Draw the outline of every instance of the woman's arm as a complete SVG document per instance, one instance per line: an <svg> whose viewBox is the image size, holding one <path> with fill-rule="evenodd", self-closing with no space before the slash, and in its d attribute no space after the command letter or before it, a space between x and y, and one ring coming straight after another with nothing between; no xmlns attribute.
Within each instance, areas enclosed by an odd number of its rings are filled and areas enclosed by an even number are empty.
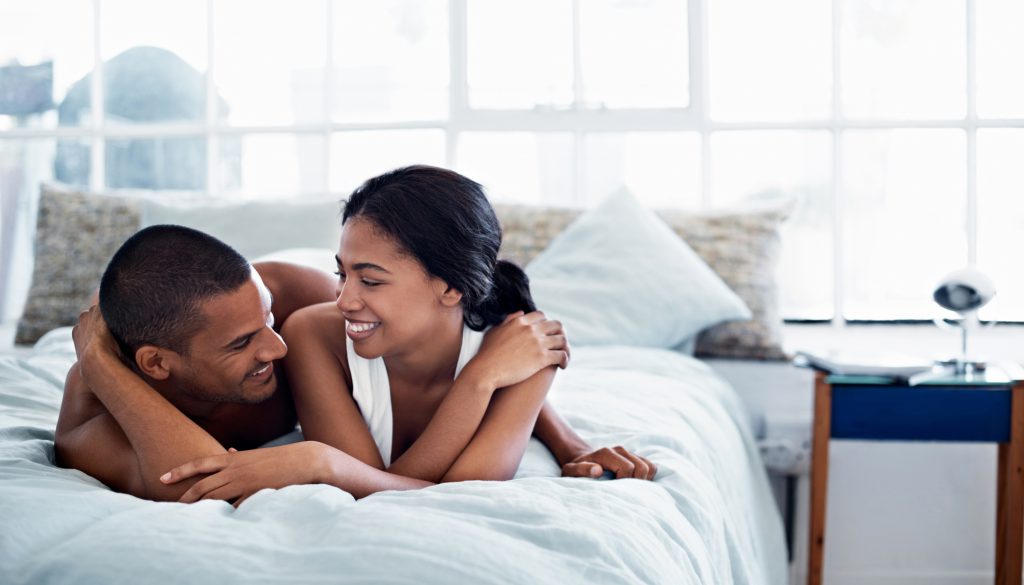
<svg viewBox="0 0 1024 585"><path fill-rule="evenodd" d="M480 352L466 367L448 392L421 436L388 468L391 473L432 482L440 480L467 446L481 424L495 389L513 384L552 364L564 364L568 358L564 348L564 337L550 332L562 330L556 322L546 321L540 312L527 315L515 314L490 332ZM384 469L381 456L350 392L347 372L347 356L344 344L344 319L332 305L324 304L297 311L283 327L282 334L289 347L285 368L305 438L322 442L351 455L377 469Z"/></svg>
<svg viewBox="0 0 1024 585"><path fill-rule="evenodd" d="M538 416L534 431L534 435L545 444L552 453L561 469L563 476L578 477L600 477L605 470L613 472L617 478L632 478L653 480L657 471L657 466L648 460L627 450L621 446L599 448L595 450L574 431L571 427L546 400Z"/></svg>
<svg viewBox="0 0 1024 585"><path fill-rule="evenodd" d="M560 322L547 320L540 311L524 315L519 311L507 317L505 321L488 332L479 352L465 367L445 396L423 432L414 442L389 468L390 472L434 482L441 480L479 432L482 423L494 407L496 390L519 384L551 366L567 364L568 354ZM530 420L531 429L536 416L534 411Z"/></svg>
<svg viewBox="0 0 1024 585"><path fill-rule="evenodd" d="M444 476L442 482L474 480L504 480L512 478L520 463L549 388L554 379L556 368L548 367L538 372L525 381L503 389L496 393L478 430L468 445Z"/></svg>
<svg viewBox="0 0 1024 585"><path fill-rule="evenodd" d="M331 302L299 309L284 324L281 333L289 349L284 359L284 369L305 439L324 443L342 451L377 469L384 469L383 461L371 434L351 394L347 373L347 357L345 347L344 319Z"/></svg>

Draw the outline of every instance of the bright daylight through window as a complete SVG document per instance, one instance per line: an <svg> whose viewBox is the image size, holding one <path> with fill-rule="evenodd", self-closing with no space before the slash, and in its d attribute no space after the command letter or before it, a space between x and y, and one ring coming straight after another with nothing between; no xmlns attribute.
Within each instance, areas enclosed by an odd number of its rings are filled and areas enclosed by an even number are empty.
<svg viewBox="0 0 1024 585"><path fill-rule="evenodd" d="M691 209L761 205L792 197L797 205L785 229L780 271L782 316L796 320L917 320L935 317L930 288L943 273L972 262L993 277L1001 292L981 317L1024 322L1024 278L1012 246L1024 231L1024 80L1014 72L1023 49L1024 4L1016 0L831 0L523 0L513 3L482 0L182 0L162 3L125 0L38 0L0 4L0 183L3 189L2 276L17 283L19 250L27 245L40 180L56 180L95 189L150 189L233 198L345 195L362 180L391 167L417 162L450 166L484 183L495 200L554 205L590 206L623 183L651 206Z"/></svg>

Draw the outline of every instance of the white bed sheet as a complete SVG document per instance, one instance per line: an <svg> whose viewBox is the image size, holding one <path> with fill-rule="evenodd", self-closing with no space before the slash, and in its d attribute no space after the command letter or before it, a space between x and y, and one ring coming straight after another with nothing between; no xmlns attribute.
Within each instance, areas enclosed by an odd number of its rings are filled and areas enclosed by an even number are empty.
<svg viewBox="0 0 1024 585"><path fill-rule="evenodd" d="M0 580L4 583L360 583L629 583L782 584L786 581L785 546L781 524L742 404L733 390L700 361L669 351L625 347L575 348L572 366L560 374L549 398L570 423L595 444L623 444L659 464L657 481L557 478L557 465L541 444L533 440L514 481L446 484L411 492L384 492L359 500L331 486L307 485L259 492L236 510L226 503L210 501L189 505L150 502L112 492L86 474L54 467L52 441L65 373L75 358L68 328L48 333L28 358L0 357Z"/></svg>

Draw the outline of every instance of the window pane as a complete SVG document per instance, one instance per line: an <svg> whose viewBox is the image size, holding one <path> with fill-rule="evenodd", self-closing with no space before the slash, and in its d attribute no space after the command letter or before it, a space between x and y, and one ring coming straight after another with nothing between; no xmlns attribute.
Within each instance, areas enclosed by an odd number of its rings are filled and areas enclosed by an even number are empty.
<svg viewBox="0 0 1024 585"><path fill-rule="evenodd" d="M793 319L831 319L834 315L833 299L832 186L832 134L824 131L738 131L713 133L711 144L711 184L713 205L732 207L744 204L769 203L781 204L784 199L792 198L796 206L792 215L782 228L782 249L778 274L780 289L780 309L783 317Z"/></svg>
<svg viewBox="0 0 1024 585"><path fill-rule="evenodd" d="M106 144L106 187L113 188L168 190L185 190L206 191L206 142L204 137L167 137L162 138L128 139L107 139Z"/></svg>
<svg viewBox="0 0 1024 585"><path fill-rule="evenodd" d="M334 1L333 57L334 61L332 113L334 120L358 122L375 121L441 119L447 117L449 76L448 21L447 1L441 0L394 0L370 2L355 0Z"/></svg>
<svg viewBox="0 0 1024 585"><path fill-rule="evenodd" d="M1024 230L1024 167L1019 163L1024 157L1024 129L983 129L978 131L978 267L992 278L997 289L997 294L992 303L979 312L983 319L1024 321L1024 272L1021 268L1020 240Z"/></svg>
<svg viewBox="0 0 1024 585"><path fill-rule="evenodd" d="M977 109L979 116L993 118L1015 118L1024 117L1024 79L1020 74L1020 57L1024 52L1024 35L1020 34L1024 26L1024 4L1018 0L987 0L975 3L976 13Z"/></svg>
<svg viewBox="0 0 1024 585"><path fill-rule="evenodd" d="M0 130L15 127L45 127L87 125L92 121L88 82L79 82L93 67L93 11L91 2L68 2L60 0L40 0L32 2L5 2L0 5L0 108ZM18 66L36 66L29 71Z"/></svg>
<svg viewBox="0 0 1024 585"><path fill-rule="evenodd" d="M0 322L15 319L21 312L30 284L33 259L33 241L37 216L37 203L41 182L53 180L56 157L61 148L81 148L81 156L87 160L89 155L89 142L67 139L59 141L53 139L38 139L22 140L0 139ZM90 178L85 174L82 183L72 183L83 187Z"/></svg>
<svg viewBox="0 0 1024 585"><path fill-rule="evenodd" d="M966 50L964 0L930 0L926 2L911 0L887 0L883 2L865 2L858 0L842 0L840 54L843 95L842 104L845 115L855 118L955 119L964 117L966 108L965 54Z"/></svg>
<svg viewBox="0 0 1024 585"><path fill-rule="evenodd" d="M149 123L173 121L201 122L205 120L205 72L207 64L207 23L206 0L182 0L172 3L139 2L134 0L103 0L101 15L103 34L101 49L104 61L104 83L106 114L109 123Z"/></svg>
<svg viewBox="0 0 1024 585"><path fill-rule="evenodd" d="M340 132L333 134L331 146L331 191L347 195L366 180L392 169L413 164L443 166L445 158L445 136L441 130L428 129L424 130L404 130Z"/></svg>
<svg viewBox="0 0 1024 585"><path fill-rule="evenodd" d="M326 191L323 181L324 139L323 135L267 134L257 134L241 136L223 136L220 141L220 158L218 172L222 191L241 195L246 198L261 197L285 197L297 194L322 193Z"/></svg>
<svg viewBox="0 0 1024 585"><path fill-rule="evenodd" d="M652 207L679 208L695 208L701 206L701 136L695 132L636 132L632 133L589 133L585 139L585 183L583 191L587 204L595 204L622 185L628 187L642 202Z"/></svg>
<svg viewBox="0 0 1024 585"><path fill-rule="evenodd" d="M326 54L326 27L323 23L327 10L325 0L298 0L285 4L271 0L217 0L214 4L214 72L216 85L227 106L227 122L238 125L260 125L322 122L324 118L324 65ZM268 31L273 31L273 42L267 42Z"/></svg>
<svg viewBox="0 0 1024 585"><path fill-rule="evenodd" d="M713 118L724 121L761 120L769 121L819 119L832 115L831 3L818 0L790 0L767 2L755 0L721 0L709 3L710 112Z"/></svg>
<svg viewBox="0 0 1024 585"><path fill-rule="evenodd" d="M491 200L497 202L510 202L568 206L573 204L573 135L568 133L490 132L468 132L459 135L456 170L484 185Z"/></svg>
<svg viewBox="0 0 1024 585"><path fill-rule="evenodd" d="M579 4L581 37L580 44L584 102L592 106L602 105L613 108L686 107L689 103L687 6L686 0L650 0L643 2L623 2L616 0L588 0Z"/></svg>
<svg viewBox="0 0 1024 585"><path fill-rule="evenodd" d="M931 319L939 310L930 297L934 286L943 275L967 264L967 240L965 226L966 192L966 163L965 134L962 130L902 129L894 130L848 131L843 136L842 186L844 197L845 305L844 316L851 319Z"/></svg>
<svg viewBox="0 0 1024 585"><path fill-rule="evenodd" d="M491 108L528 109L537 106L567 106L573 102L572 5L569 0L522 0L515 2L493 2L485 0L467 0L467 47L469 104L476 108Z"/></svg>

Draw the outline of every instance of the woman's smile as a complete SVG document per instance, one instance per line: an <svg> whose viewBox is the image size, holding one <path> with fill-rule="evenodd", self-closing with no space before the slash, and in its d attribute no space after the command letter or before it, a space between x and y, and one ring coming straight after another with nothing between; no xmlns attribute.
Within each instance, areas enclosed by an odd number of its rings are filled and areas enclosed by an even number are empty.
<svg viewBox="0 0 1024 585"><path fill-rule="evenodd" d="M354 341L359 341L365 339L373 334L381 324L381 322L370 322L350 321L346 320L346 332L350 339Z"/></svg>

